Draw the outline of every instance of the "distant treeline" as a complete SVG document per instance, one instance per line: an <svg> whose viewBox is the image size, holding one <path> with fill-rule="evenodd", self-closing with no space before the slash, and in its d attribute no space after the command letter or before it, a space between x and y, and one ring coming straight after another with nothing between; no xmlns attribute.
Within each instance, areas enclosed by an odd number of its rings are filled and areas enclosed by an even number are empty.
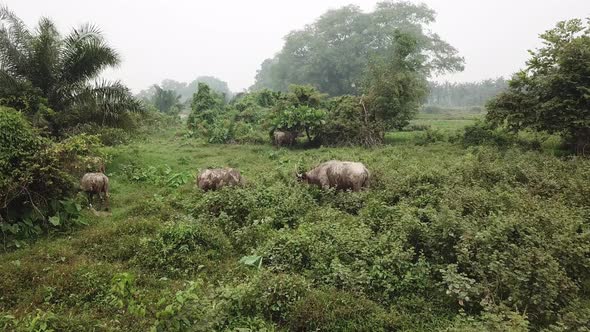
<svg viewBox="0 0 590 332"><path fill-rule="evenodd" d="M442 83L432 82L429 83L430 92L425 105L444 107L463 107L484 106L487 101L508 87L507 81L501 77L496 79L490 79L477 82L454 83L446 82Z"/></svg>
<svg viewBox="0 0 590 332"><path fill-rule="evenodd" d="M181 97L178 99L183 103L192 98L193 94L197 91L198 83L206 83L211 89L223 95L228 102L233 96L233 94L230 90L226 82L212 76L201 76L189 83L180 82L170 79L165 79L156 88L156 85L152 85L147 89L141 91L135 96L139 99L146 100L150 100L156 95L158 88L167 91L172 91Z"/></svg>

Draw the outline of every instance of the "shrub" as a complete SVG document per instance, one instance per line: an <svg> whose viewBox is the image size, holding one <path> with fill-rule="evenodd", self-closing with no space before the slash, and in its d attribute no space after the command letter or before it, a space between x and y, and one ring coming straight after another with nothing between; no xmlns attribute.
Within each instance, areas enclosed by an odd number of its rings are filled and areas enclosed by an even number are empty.
<svg viewBox="0 0 590 332"><path fill-rule="evenodd" d="M458 316L455 320L452 326L445 330L449 332L467 332L490 331L500 331L523 332L529 331L529 324L525 315L521 315L516 312L504 309L500 310L486 311L479 317L469 317L464 314Z"/></svg>
<svg viewBox="0 0 590 332"><path fill-rule="evenodd" d="M429 290L422 283L429 283L429 266L422 261L411 263L413 253L404 249L401 242L389 233L375 238L369 227L340 212L326 208L309 214L298 228L289 232L280 232L263 245L259 252L264 258L266 266L273 271L288 272L300 271L306 275L316 284L323 284L341 289L365 293L372 297L376 297L385 302L405 292L413 292ZM415 282L420 278L420 283Z"/></svg>
<svg viewBox="0 0 590 332"><path fill-rule="evenodd" d="M427 105L423 106L421 111L424 113L429 114L441 114L445 113L445 109L439 106L433 105Z"/></svg>
<svg viewBox="0 0 590 332"><path fill-rule="evenodd" d="M352 96L343 96L330 99L327 103L327 115L325 123L319 136L319 140L322 144L331 146L354 145L359 145L372 146L382 143L382 134L385 129L373 122L368 120L368 115L363 108L358 97Z"/></svg>
<svg viewBox="0 0 590 332"><path fill-rule="evenodd" d="M444 133L438 130L426 129L425 131L418 136L417 136L416 140L416 144L419 145L426 145L438 142L441 142L446 140L446 138Z"/></svg>
<svg viewBox="0 0 590 332"><path fill-rule="evenodd" d="M21 227L37 225L47 225L47 218L55 213L50 202L63 199L72 193L74 186L73 179L64 172L60 166L55 146L52 142L39 136L33 129L22 114L12 109L0 108L0 224L2 233L19 233L19 226L11 227L5 223L12 224L21 223Z"/></svg>
<svg viewBox="0 0 590 332"><path fill-rule="evenodd" d="M312 291L295 303L289 318L289 329L295 331L388 331L392 330L396 327L389 321L387 313L377 304L357 294L329 289L312 290Z"/></svg>
<svg viewBox="0 0 590 332"><path fill-rule="evenodd" d="M149 270L165 275L175 276L190 275L211 264L215 260L221 258L232 248L227 238L219 228L212 224L202 221L187 220L165 227L155 237L143 239L139 246L135 261L139 265Z"/></svg>
<svg viewBox="0 0 590 332"><path fill-rule="evenodd" d="M480 122L473 125L467 126L464 129L462 140L463 145L467 146L489 144L504 148L510 146L514 140L514 135L502 130L492 128L488 125Z"/></svg>
<svg viewBox="0 0 590 332"><path fill-rule="evenodd" d="M118 128L101 126L96 124L90 123L84 123L76 126L69 130L68 131L68 135L73 136L84 134L98 137L99 141L104 145L108 146L112 146L129 143L131 139L132 135L129 129Z"/></svg>
<svg viewBox="0 0 590 332"><path fill-rule="evenodd" d="M207 300L203 291L203 282L200 279L196 282L188 282L183 289L178 291L171 296L163 296L160 301L156 304L157 310L155 314L156 319L151 329L153 332L176 331L204 331L210 328L205 318L207 309L210 304Z"/></svg>
<svg viewBox="0 0 590 332"><path fill-rule="evenodd" d="M98 137L85 134L81 134L66 138L55 145L55 151L58 155L59 161L63 169L76 178L80 178L85 172L96 172L109 161L109 156L101 148L103 147Z"/></svg>
<svg viewBox="0 0 590 332"><path fill-rule="evenodd" d="M227 326L240 327L244 320L244 317L260 317L283 326L290 320L292 308L295 303L306 295L310 287L309 283L303 278L299 276L290 274L276 274L268 272L262 272L254 277L247 283L236 286L227 286L221 289L216 297L220 307L225 317L223 325Z"/></svg>

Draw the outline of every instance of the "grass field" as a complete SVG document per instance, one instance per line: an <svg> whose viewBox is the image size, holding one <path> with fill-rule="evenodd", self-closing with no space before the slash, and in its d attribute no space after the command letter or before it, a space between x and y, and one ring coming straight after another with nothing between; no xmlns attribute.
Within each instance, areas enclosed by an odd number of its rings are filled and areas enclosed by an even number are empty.
<svg viewBox="0 0 590 332"><path fill-rule="evenodd" d="M410 122L411 125L415 125L426 126L430 129L440 131L445 134L451 134L459 132L464 127L475 123L478 119L482 119L484 115L478 114L461 113L457 114L428 114L420 113L418 117ZM386 135L386 142L389 144L405 144L414 142L415 138L421 134L421 131L394 131L396 132L391 132Z"/></svg>
<svg viewBox="0 0 590 332"><path fill-rule="evenodd" d="M563 304L566 297L586 304L588 300L581 285L576 292L567 286L586 276L588 264L582 259L588 230L576 231L584 223L588 209L590 162L581 160L562 160L544 154L513 149L502 152L492 148L466 148L445 142L421 145L413 143L420 132L393 133L389 145L373 149L353 148L277 149L269 145L209 145L184 137L180 128L170 128L146 139L108 149L113 158L107 169L111 181L112 215L98 217L85 209L82 218L88 225L63 233L53 233L21 250L0 254L0 327L10 330L17 326L51 326L56 330L87 331L179 331L183 330L272 331L276 330L379 331L481 330L487 318L479 316L487 282L504 287L496 301L529 307L528 316L517 311L493 318L499 331L520 324L527 316L535 328L548 326L555 321L541 317L550 307L581 315ZM296 181L295 172L329 159L363 161L373 174L371 189L360 193L324 192ZM194 176L202 168L227 166L239 168L247 182L246 188L204 193L194 188ZM414 122L450 132L476 120L423 115ZM509 230L521 226L532 238L512 247ZM261 269L240 263L241 258L248 255L262 258ZM459 265L472 279L453 271ZM447 291L457 286L466 296ZM463 319L459 312L466 310L471 318ZM467 291L462 284L474 280ZM536 259L546 260L541 268ZM537 259L527 255L535 251Z"/></svg>

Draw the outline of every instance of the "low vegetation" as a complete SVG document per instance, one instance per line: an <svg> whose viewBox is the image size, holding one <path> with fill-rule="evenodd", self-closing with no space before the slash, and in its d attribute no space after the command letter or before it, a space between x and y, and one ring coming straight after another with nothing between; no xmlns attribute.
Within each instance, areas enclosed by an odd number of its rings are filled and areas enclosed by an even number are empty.
<svg viewBox="0 0 590 332"><path fill-rule="evenodd" d="M78 219L90 225L70 231L53 231L50 237L18 251L2 254L0 308L4 326L21 328L39 319L57 330L86 330L96 328L131 330L232 330L236 328L279 330L464 330L493 329L576 330L586 326L589 280L587 211L590 206L588 187L590 162L573 157L563 159L517 146L500 148L484 145L465 148L457 143L440 142L418 145L413 141L369 150L361 148L323 148L311 150L278 150L270 145L228 145L222 146L202 144L169 130L150 140L109 149L113 161L107 167L111 183L113 216L98 219L86 209ZM311 169L319 160L346 159L353 154L372 171L371 189L358 192L325 191L296 181L297 169ZM199 169L226 165L239 168L248 183L244 186L205 192L195 188L194 177ZM169 172L154 173L144 180L134 176L153 165L168 165ZM190 180L178 186L166 180L177 174L191 173Z"/></svg>
<svg viewBox="0 0 590 332"><path fill-rule="evenodd" d="M284 49L257 76L257 85L277 85L277 91L262 89L232 96L216 78L206 78L217 87L198 80L190 84L167 81L141 94L142 103L120 84L95 86L88 82L119 59L95 27L86 26L63 38L46 18L33 33L6 8L0 8L0 169L0 331L590 331L590 162L583 153L588 143L587 103L588 99L588 27L578 20L564 22L542 36L546 46L533 53L527 69L511 78L508 89L487 103L489 112L463 104L459 110L423 104L428 92L427 78L433 70L454 71L463 66L454 49L425 27L434 20L434 12L425 6L385 2L366 15L353 5L329 12L312 25L288 35ZM305 68L297 78L290 69L312 56L324 59L336 49L345 64L355 53L342 51L344 46L366 49L355 33L340 36L328 22L339 22L355 31L369 30L383 45L373 53L364 53L351 72L324 71L340 78L327 86L314 80L323 60ZM95 194L110 194L109 212L94 210L81 190ZM324 46L302 55L296 46L310 43ZM186 122L178 117L189 107ZM192 99L185 90L192 85Z"/></svg>

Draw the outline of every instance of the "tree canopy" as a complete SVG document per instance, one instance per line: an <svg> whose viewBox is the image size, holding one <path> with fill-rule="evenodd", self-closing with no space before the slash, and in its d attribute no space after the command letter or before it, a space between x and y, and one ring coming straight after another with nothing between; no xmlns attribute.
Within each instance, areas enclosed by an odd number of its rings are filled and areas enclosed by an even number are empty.
<svg viewBox="0 0 590 332"><path fill-rule="evenodd" d="M223 96L211 90L211 88L205 83L199 83L197 89L192 98L191 107L192 111L188 119L188 124L189 128L193 128L196 126L196 122L203 121L210 124L213 123L218 114L223 111L224 101Z"/></svg>
<svg viewBox="0 0 590 332"><path fill-rule="evenodd" d="M86 122L93 122L104 125L118 125L128 112L138 111L142 109L140 103L134 99L128 88L119 82L109 82L97 78L104 69L118 65L121 61L118 53L110 47L97 27L87 24L73 30L65 37L60 34L52 21L46 18L40 19L36 29L32 31L27 28L21 19L5 7L0 7L0 103L22 110L31 118L42 116L55 135L63 128Z"/></svg>
<svg viewBox="0 0 590 332"><path fill-rule="evenodd" d="M224 96L225 101L229 101L233 96L233 95L226 82L212 76L198 76L196 79L189 83L176 81L171 79L164 79L159 85L162 89L174 91L176 94L180 95L180 101L185 102L191 99L194 93L197 91L199 83L205 83L214 91ZM141 91L136 97L149 100L157 93L153 84L150 88Z"/></svg>
<svg viewBox="0 0 590 332"><path fill-rule="evenodd" d="M180 101L181 96L177 94L174 90L166 90L157 85L154 85L155 92L151 100L151 101L158 110L165 113L169 113L172 112L174 107L179 108L178 106Z"/></svg>
<svg viewBox="0 0 590 332"><path fill-rule="evenodd" d="M421 59L420 42L409 34L398 32L393 35L392 47L390 46L389 54L383 57L375 56L369 61L369 67L363 87L363 95L360 102L364 109L365 122L374 122L383 132L393 129L400 129L408 124L411 119L416 115L427 94L427 81L420 71L424 65Z"/></svg>
<svg viewBox="0 0 590 332"><path fill-rule="evenodd" d="M541 35L544 46L538 50L530 51L531 57L527 62L527 67L515 74L509 82L509 88L488 103L487 107L489 111L486 118L488 122L496 126L503 125L514 131L529 129L548 132L561 135L569 141L577 151L583 153L590 143L590 19L585 23L579 19L559 22L556 27Z"/></svg>
<svg viewBox="0 0 590 332"><path fill-rule="evenodd" d="M303 29L290 32L285 38L285 46L274 58L265 60L256 76L256 83L250 88L254 90L264 88L286 91L290 84L310 84L331 95L358 94L369 60L373 56L387 56L394 41L394 35L400 31L413 36L416 41L415 61L420 63L420 72L427 77L436 72L451 72L463 69L463 59L457 55L457 50L427 28L435 21L435 12L424 5L417 5L407 2L380 2L373 12L365 13L357 6L352 5L327 12L316 21Z"/></svg>

